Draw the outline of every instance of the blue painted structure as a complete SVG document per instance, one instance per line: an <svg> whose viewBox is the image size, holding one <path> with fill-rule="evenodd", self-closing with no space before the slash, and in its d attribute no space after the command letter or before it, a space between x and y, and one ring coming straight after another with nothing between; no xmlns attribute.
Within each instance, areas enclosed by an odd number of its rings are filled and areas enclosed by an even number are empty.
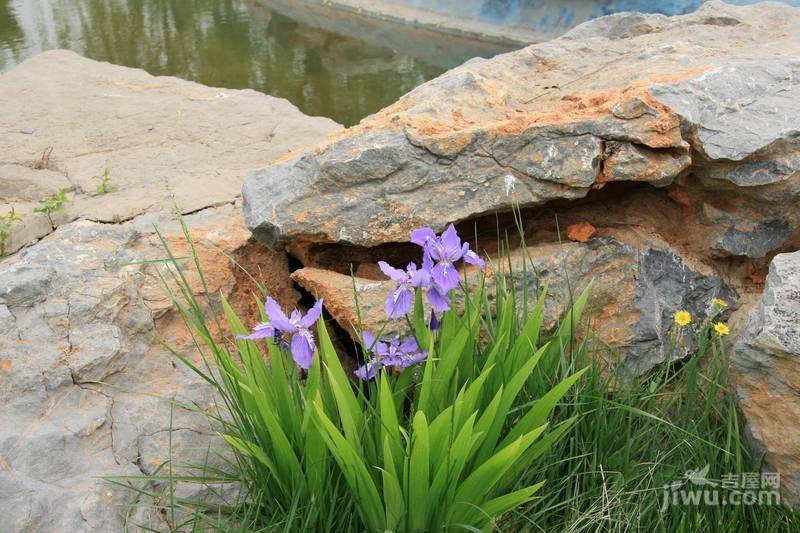
<svg viewBox="0 0 800 533"><path fill-rule="evenodd" d="M490 57L498 53L558 37L577 25L595 18L625 11L679 15L689 13L700 7L707 0L256 0L277 12L306 24L361 39L375 45L400 51L444 68L451 68L474 56ZM758 0L726 0L730 4L744 5L757 3ZM800 0L777 0L799 8Z"/></svg>
<svg viewBox="0 0 800 533"><path fill-rule="evenodd" d="M388 0L389 3L424 11L439 13L454 19L463 19L491 26L524 28L538 32L543 36L554 37L582 22L605 15L627 11L673 15L685 14L696 10L706 0ZM726 0L730 4L743 5L757 3L759 0ZM787 4L800 7L800 0L779 0Z"/></svg>

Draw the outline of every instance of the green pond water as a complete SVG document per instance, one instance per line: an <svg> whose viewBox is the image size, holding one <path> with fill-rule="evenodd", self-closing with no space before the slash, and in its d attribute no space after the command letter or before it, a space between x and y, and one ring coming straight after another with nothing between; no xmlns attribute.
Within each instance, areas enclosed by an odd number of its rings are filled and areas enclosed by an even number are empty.
<svg viewBox="0 0 800 533"><path fill-rule="evenodd" d="M396 100L399 96L473 55L489 56L498 52L480 44L437 39L404 30L377 28L369 23L310 14L296 7L293 19L255 0L0 0L0 73L42 50L67 48L93 59L144 69L154 75L171 75L217 87L250 88L290 100L306 114L326 116L349 126Z"/></svg>

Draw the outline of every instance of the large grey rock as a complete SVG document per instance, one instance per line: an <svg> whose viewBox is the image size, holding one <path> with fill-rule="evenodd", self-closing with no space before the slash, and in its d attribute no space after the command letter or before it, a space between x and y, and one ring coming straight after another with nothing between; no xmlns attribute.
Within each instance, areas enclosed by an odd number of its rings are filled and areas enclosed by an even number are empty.
<svg viewBox="0 0 800 533"><path fill-rule="evenodd" d="M109 486L98 482L94 476L137 474L138 449L130 441L120 438L117 424L128 422L118 412L121 402L103 388L88 383L103 381L122 371L127 380L118 381L124 388L145 393L144 382L132 369L146 363L168 379L174 379L175 392L185 387L188 394L209 395L186 374L168 371L170 364L163 353L160 362L141 358L149 349L155 326L144 302L136 292L136 282L129 280L122 266L138 257L127 249L141 235L130 229L85 222L67 225L47 239L0 267L0 283L4 288L0 300L9 319L0 327L0 358L3 368L0 395L3 407L0 411L0 453L5 467L0 474L5 493L0 501L4 531L41 530L119 530L123 519L112 507L121 495ZM163 406L150 412L150 424L162 429L169 426ZM132 321L139 327L121 329ZM81 300L74 309L71 304Z"/></svg>
<svg viewBox="0 0 800 533"><path fill-rule="evenodd" d="M653 86L651 92L660 101L682 117L694 129L691 133L692 146L710 160L743 161L775 142L794 139L800 132L792 111L800 94L800 85L795 79L800 71L800 57L780 57L784 50L768 49L768 53L761 56L726 61L724 64L681 82ZM757 175L748 179L744 175L735 182L742 187L765 184ZM796 43L785 43L789 52ZM795 8L794 19L798 16Z"/></svg>
<svg viewBox="0 0 800 533"><path fill-rule="evenodd" d="M800 144L796 119L800 92L800 10L773 2L741 7L710 1L693 14L671 18L657 15L621 14L590 21L558 39L486 60L475 59L415 89L394 104L320 145L251 175L244 184L245 222L258 238L268 242L325 242L368 246L405 241L409 227L429 225L440 231L447 224L511 208L579 198L612 182L639 182L680 189L687 200L686 224L703 229L692 234L693 246L709 258L731 256L762 257L784 244L800 218L797 199L800 188Z"/></svg>
<svg viewBox="0 0 800 533"><path fill-rule="evenodd" d="M797 393L800 388L800 252L777 255L772 262L761 299L749 316L746 327L735 348L732 369L734 373L739 404L746 421L746 427L758 458L765 458L764 471L780 472L783 501L800 510L800 399Z"/></svg>
<svg viewBox="0 0 800 533"><path fill-rule="evenodd" d="M144 71L88 60L68 51L56 50L36 55L0 77L0 102L16 104L0 107L0 217L13 207L23 220L14 224L5 252L10 253L52 231L51 219L33 212L39 201L60 189L68 190L69 202L64 211L52 215L54 225L76 218L113 222L127 220L149 211L172 210L175 205L185 213L234 201L239 195L244 175L308 143L314 143L341 127L327 118L307 117L288 101L253 91L214 88L170 77L154 77ZM112 189L100 196L95 191L106 168L110 171Z"/></svg>
<svg viewBox="0 0 800 533"><path fill-rule="evenodd" d="M184 471L180 465L189 462L200 464L211 457L213 466L224 466L213 460L226 448L207 418L175 407L172 413L167 397L214 412L216 399L209 386L161 346L161 339L200 365L200 356L161 284L158 271L166 272L164 262L147 262L167 257L152 225L157 224L179 258L190 254L177 223L166 214L151 214L120 225L78 221L66 224L37 244L0 263L0 466L0 529L7 531L122 531L127 512L152 525L160 518L132 493L103 482L99 477L150 474L171 457L176 472ZM225 293L244 313L252 301L251 287L237 282L236 268L225 254L235 254L242 262L257 258L275 295L285 302L293 300L285 257L249 244L249 232L241 226L241 208L233 206L208 209L185 218L196 241L210 296ZM190 268L190 259L182 259L189 280L201 301L205 298L203 285ZM126 524L133 529L136 518ZM283 286L274 283L284 278Z"/></svg>
<svg viewBox="0 0 800 533"><path fill-rule="evenodd" d="M195 272L186 276L200 300L224 293L242 313L249 313L255 287L229 260L230 255L261 276L274 295L286 305L298 300L289 280L287 256L253 242L241 222L240 188L245 173L340 128L330 120L305 117L288 102L251 91L228 91L87 60L69 52L53 51L35 57L0 77L0 103L0 129L0 216L13 207L23 221L13 223L6 253L40 240L0 260L0 531L122 531L124 527L169 530L175 527L150 499L103 482L100 477L152 474L169 459L178 474L186 462L201 464L210 458L212 467L224 446L209 421L200 414L176 408L171 415L169 397L206 410L216 410L211 389L165 349L161 340L200 364L198 352L159 280L167 272L164 251L153 227L157 225L179 258L191 255L172 212L175 205L186 214L205 271L208 293ZM68 189L69 205L50 219L32 212L38 200L61 188ZM114 187L107 194L95 195L95 179L109 167ZM190 498L210 496L197 486L178 484L176 494ZM237 487L227 487L222 494L235 499ZM165 488L157 484L146 488L157 493Z"/></svg>

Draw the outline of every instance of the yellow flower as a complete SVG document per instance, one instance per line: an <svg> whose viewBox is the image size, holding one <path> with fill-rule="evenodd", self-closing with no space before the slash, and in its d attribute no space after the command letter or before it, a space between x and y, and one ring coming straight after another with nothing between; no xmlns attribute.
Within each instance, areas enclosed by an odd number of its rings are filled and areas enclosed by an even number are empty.
<svg viewBox="0 0 800 533"><path fill-rule="evenodd" d="M729 334L730 333L730 329L725 323L721 322L717 322L714 326L714 330L721 336L724 336Z"/></svg>
<svg viewBox="0 0 800 533"><path fill-rule="evenodd" d="M676 312L674 318L674 322L678 325L683 327L691 323L692 319L691 315L688 311L683 310Z"/></svg>
<svg viewBox="0 0 800 533"><path fill-rule="evenodd" d="M717 298L716 297L713 301L714 308L715 307L721 308L725 308L728 306L727 302L721 299Z"/></svg>

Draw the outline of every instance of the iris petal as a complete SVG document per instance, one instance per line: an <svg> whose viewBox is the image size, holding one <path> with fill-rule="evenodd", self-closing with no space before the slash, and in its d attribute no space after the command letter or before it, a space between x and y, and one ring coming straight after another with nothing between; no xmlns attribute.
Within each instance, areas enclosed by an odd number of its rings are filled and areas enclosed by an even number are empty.
<svg viewBox="0 0 800 533"><path fill-rule="evenodd" d="M486 265L485 261L479 256L475 252L468 250L463 257L464 261L470 264L480 267L481 269L485 269Z"/></svg>
<svg viewBox="0 0 800 533"><path fill-rule="evenodd" d="M442 234L440 238L443 250L442 256L451 261L455 261L461 258L462 252L462 245L461 240L457 233L455 227L451 224Z"/></svg>
<svg viewBox="0 0 800 533"><path fill-rule="evenodd" d="M408 354L419 351L419 346L416 340L412 335L403 341L399 348L399 351L404 354Z"/></svg>
<svg viewBox="0 0 800 533"><path fill-rule="evenodd" d="M301 368L308 370L311 366L314 354L314 339L312 334L307 330L299 330L291 337L291 353L294 360Z"/></svg>
<svg viewBox="0 0 800 533"><path fill-rule="evenodd" d="M362 338L365 348L369 349L373 349L375 344L376 338L373 333L366 331L362 331Z"/></svg>
<svg viewBox="0 0 800 533"><path fill-rule="evenodd" d="M410 235L410 241L415 244L425 247L431 239L435 239L436 237L435 232L431 228L427 227L423 227L413 231Z"/></svg>
<svg viewBox="0 0 800 533"><path fill-rule="evenodd" d="M393 267L384 261L379 261L378 264L381 270L386 276L395 281L402 282L406 280L408 276L407 276L406 272Z"/></svg>
<svg viewBox="0 0 800 533"><path fill-rule="evenodd" d="M374 349L374 353L379 357L383 357L384 356L388 353L389 349L388 345L384 342L378 341Z"/></svg>
<svg viewBox="0 0 800 533"><path fill-rule="evenodd" d="M289 320L282 310L277 301L270 297L267 297L265 304L265 311L270 320L271 325L276 329L285 332L290 332L294 330L294 327L290 324Z"/></svg>
<svg viewBox="0 0 800 533"><path fill-rule="evenodd" d="M307 329L311 327L319 318L321 314L322 310L323 303L323 299L318 299L314 305L308 312L300 321L300 326Z"/></svg>
<svg viewBox="0 0 800 533"><path fill-rule="evenodd" d="M431 273L433 280L443 292L447 292L458 287L460 279L457 269L451 263L445 262L439 262L434 268Z"/></svg>
<svg viewBox="0 0 800 533"><path fill-rule="evenodd" d="M423 255L422 269L430 273L434 265L429 249L425 249Z"/></svg>
<svg viewBox="0 0 800 533"><path fill-rule="evenodd" d="M363 381L368 381L374 378L374 377L377 372L383 366L378 362L371 362L364 365L357 369L354 373L357 377Z"/></svg>
<svg viewBox="0 0 800 533"><path fill-rule="evenodd" d="M409 362L409 364L412 364L420 362L426 359L428 354L427 351L422 351L416 352L412 354L409 354L407 359Z"/></svg>
<svg viewBox="0 0 800 533"><path fill-rule="evenodd" d="M385 309L386 314L391 318L397 318L406 314L412 306L413 300L413 291L401 285L392 292L386 302Z"/></svg>
<svg viewBox="0 0 800 533"><path fill-rule="evenodd" d="M236 335L236 339L261 339L270 337L274 336L275 330L273 326L269 324L263 323L256 326L251 334L247 335L242 334Z"/></svg>
<svg viewBox="0 0 800 533"><path fill-rule="evenodd" d="M436 287L432 287L428 289L427 294L428 300L435 311L439 312L444 312L450 310L450 305L449 296L441 294Z"/></svg>
<svg viewBox="0 0 800 533"><path fill-rule="evenodd" d="M429 271L424 269L416 270L415 269L410 281L410 282L413 287L418 287L422 286L426 287L430 285L430 275Z"/></svg>

